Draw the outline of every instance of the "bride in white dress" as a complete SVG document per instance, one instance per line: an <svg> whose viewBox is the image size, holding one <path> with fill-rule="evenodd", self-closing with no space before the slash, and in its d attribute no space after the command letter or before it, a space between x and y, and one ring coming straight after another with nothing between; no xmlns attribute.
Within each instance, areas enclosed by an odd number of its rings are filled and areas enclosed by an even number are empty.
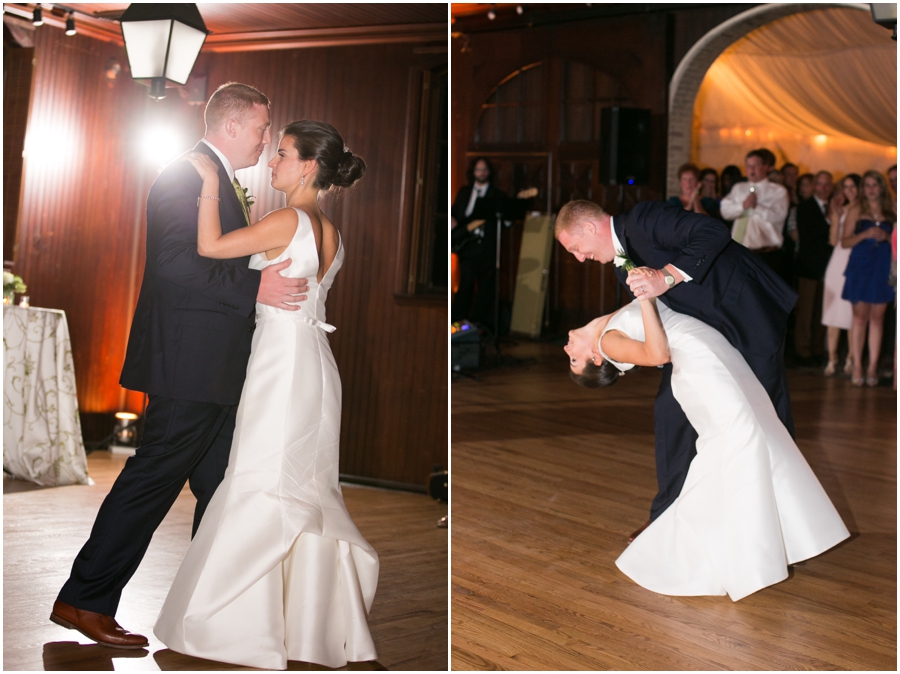
<svg viewBox="0 0 900 674"><path fill-rule="evenodd" d="M610 384L634 365L653 366L672 361L672 391L699 436L693 460L679 498L638 536L615 562L637 584L660 594L683 596L728 594L733 601L788 578L788 565L819 555L850 535L824 490L777 415L766 392L740 354L718 331L695 318L673 311L654 298L636 301L571 333L566 348L574 380L591 387ZM646 273L641 268L629 274Z"/></svg>
<svg viewBox="0 0 900 674"><path fill-rule="evenodd" d="M325 299L345 256L340 234L318 207L318 193L332 186L349 187L365 172L365 163L347 150L333 126L305 120L287 125L272 163L272 186L286 194L288 207L270 213L253 226L222 236L218 213L219 178L214 163L199 153L187 157L203 177L198 230L198 252L209 258L234 258L254 253L250 265L257 269L291 258L292 262L282 275L309 279L308 297L295 312L257 304L257 323L227 471L208 507L177 574L155 626L155 635L175 652L257 668L286 669L288 659L337 668L351 661L373 661L377 656L366 622L376 589L379 565L377 554L358 532L344 505L338 479L341 383L326 333L335 329L325 322Z"/></svg>

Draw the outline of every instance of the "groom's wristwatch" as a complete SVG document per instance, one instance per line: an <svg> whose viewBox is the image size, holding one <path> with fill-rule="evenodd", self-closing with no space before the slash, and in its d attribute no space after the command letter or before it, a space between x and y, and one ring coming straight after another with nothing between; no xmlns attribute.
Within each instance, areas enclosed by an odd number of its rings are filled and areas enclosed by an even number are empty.
<svg viewBox="0 0 900 674"><path fill-rule="evenodd" d="M676 283L676 278L665 269L663 269L664 279L666 283L668 288L673 288Z"/></svg>

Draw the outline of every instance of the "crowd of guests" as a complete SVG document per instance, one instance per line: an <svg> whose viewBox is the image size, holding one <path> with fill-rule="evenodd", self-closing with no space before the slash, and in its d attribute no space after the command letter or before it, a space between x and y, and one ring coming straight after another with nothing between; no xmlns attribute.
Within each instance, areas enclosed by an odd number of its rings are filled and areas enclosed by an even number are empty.
<svg viewBox="0 0 900 674"><path fill-rule="evenodd" d="M798 166L788 162L777 168L774 153L763 148L750 151L745 158L745 175L737 165L726 166L720 174L710 167L702 170L690 163L678 168L681 193L668 201L689 210L721 219L731 228L732 238L757 254L799 292L794 316L793 361L801 366L823 366L826 377L844 371L856 386L877 386L886 308L895 300L896 268L896 165L886 171L887 178L876 170L845 175L836 184L830 171L800 174ZM839 358L841 331L848 331L848 352L842 364Z"/></svg>

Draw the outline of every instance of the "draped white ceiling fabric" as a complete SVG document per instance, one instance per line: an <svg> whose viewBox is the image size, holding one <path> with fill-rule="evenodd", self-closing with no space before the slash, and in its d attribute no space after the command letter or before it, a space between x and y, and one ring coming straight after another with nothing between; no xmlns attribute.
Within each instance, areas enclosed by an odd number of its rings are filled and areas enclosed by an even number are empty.
<svg viewBox="0 0 900 674"><path fill-rule="evenodd" d="M896 161L897 118L897 50L890 31L874 23L869 12L849 8L835 7L791 15L756 29L729 47L710 67L701 86L694 108L693 161L703 166L721 167L732 162L742 166L745 152L757 147L767 147L778 155L779 164L789 161L800 164L802 170L828 169L841 173L885 168Z"/></svg>

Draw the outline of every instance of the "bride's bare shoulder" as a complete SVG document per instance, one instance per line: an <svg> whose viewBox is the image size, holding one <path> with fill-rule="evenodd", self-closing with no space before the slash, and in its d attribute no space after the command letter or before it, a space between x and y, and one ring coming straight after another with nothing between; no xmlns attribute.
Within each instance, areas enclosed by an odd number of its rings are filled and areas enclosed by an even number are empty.
<svg viewBox="0 0 900 674"><path fill-rule="evenodd" d="M297 221L297 213L293 208L287 207L272 211L265 215L259 222L260 223L264 222L274 224L295 224Z"/></svg>

